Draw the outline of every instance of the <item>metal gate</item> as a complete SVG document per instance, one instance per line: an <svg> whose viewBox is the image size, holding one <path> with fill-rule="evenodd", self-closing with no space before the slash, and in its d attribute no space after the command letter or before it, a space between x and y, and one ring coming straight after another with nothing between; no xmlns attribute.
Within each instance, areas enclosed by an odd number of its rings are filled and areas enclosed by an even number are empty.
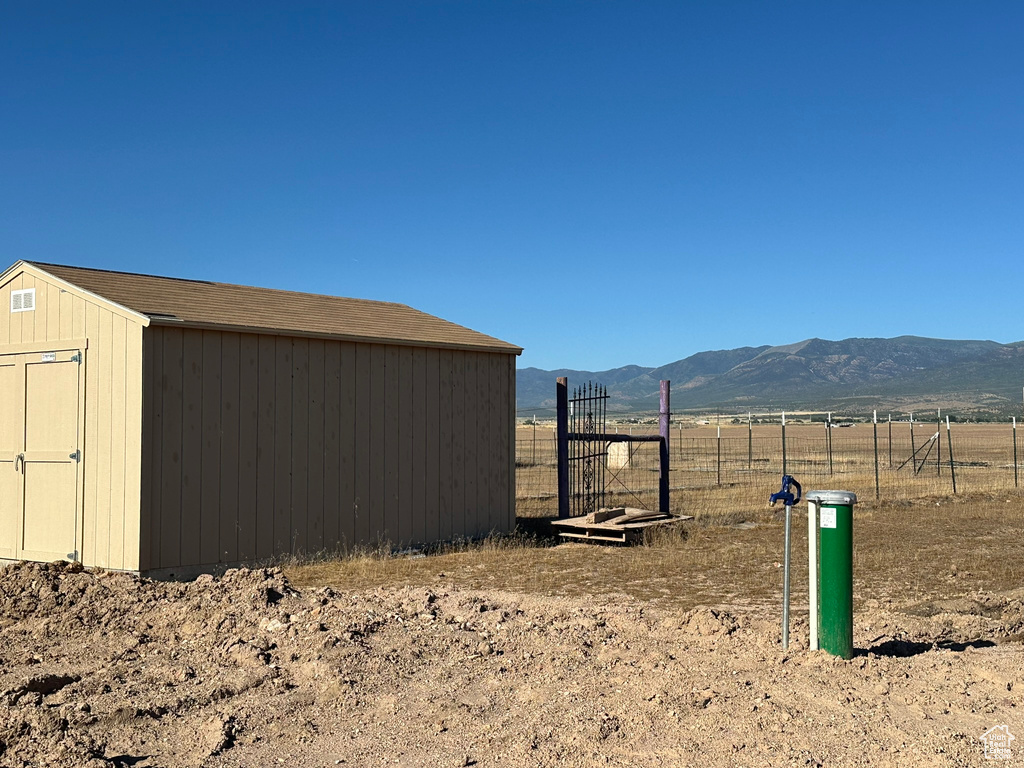
<svg viewBox="0 0 1024 768"><path fill-rule="evenodd" d="M587 515L603 507L605 498L605 473L607 452L606 431L606 404L608 397L606 387L589 383L574 390L569 402L569 495L571 516Z"/></svg>

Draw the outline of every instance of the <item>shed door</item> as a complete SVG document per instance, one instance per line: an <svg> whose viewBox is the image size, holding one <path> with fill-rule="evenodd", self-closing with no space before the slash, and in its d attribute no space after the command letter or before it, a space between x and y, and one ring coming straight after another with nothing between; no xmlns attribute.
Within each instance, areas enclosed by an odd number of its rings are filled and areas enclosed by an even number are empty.
<svg viewBox="0 0 1024 768"><path fill-rule="evenodd" d="M81 398L79 352L72 350L0 357L0 390L4 402L2 438L3 454L0 458L0 492L0 556L13 547L13 557L32 560L81 559L77 544L80 528L78 521Z"/></svg>

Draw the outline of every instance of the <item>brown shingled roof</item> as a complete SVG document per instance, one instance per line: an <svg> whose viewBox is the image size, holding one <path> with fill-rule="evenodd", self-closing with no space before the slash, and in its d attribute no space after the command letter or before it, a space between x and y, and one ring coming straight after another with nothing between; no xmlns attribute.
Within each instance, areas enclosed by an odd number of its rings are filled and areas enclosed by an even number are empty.
<svg viewBox="0 0 1024 768"><path fill-rule="evenodd" d="M71 284L150 318L152 323L172 323L204 327L333 337L351 340L372 341L520 353L522 348L401 304L294 292L213 282L171 278L31 262L37 268Z"/></svg>

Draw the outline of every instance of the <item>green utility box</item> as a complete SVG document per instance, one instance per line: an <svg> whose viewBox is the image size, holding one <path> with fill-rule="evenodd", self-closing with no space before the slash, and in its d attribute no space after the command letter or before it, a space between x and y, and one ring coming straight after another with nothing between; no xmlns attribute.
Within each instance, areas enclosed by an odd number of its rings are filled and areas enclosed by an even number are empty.
<svg viewBox="0 0 1024 768"><path fill-rule="evenodd" d="M815 529L808 541L812 559L816 559L816 568L812 571L816 576L816 617L812 616L811 649L818 648L846 659L853 657L853 508L856 503L856 495L848 491L826 490L807 493L809 517L809 534ZM815 537L818 541L817 557L814 558Z"/></svg>

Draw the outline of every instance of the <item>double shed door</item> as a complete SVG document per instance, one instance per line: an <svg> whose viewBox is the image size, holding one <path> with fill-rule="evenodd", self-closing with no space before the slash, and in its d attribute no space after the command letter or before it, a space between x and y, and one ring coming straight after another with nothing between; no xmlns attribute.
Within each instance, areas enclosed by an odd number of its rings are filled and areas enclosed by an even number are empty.
<svg viewBox="0 0 1024 768"><path fill-rule="evenodd" d="M81 444L84 410L84 380L81 349L71 349L0 355L0 557L44 561L60 559L81 560Z"/></svg>

